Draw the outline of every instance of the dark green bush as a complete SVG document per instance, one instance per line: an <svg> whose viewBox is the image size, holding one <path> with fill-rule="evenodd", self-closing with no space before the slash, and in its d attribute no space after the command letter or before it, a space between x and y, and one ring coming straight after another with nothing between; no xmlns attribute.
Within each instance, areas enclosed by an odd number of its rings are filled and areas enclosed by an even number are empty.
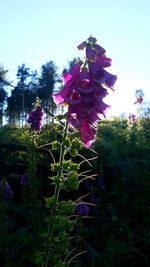
<svg viewBox="0 0 150 267"><path fill-rule="evenodd" d="M88 252L80 256L71 264L77 267L127 267L146 267L150 266L150 259L149 255L150 247L150 166L150 120L144 119L131 127L126 121L105 121L100 124L96 141L94 147L98 157L93 162L92 173L99 174L94 182L87 182L83 183L76 193L73 192L69 198L80 196L90 190L90 195L87 200L97 206L90 206L90 214L91 218L85 219L81 224L79 223L78 233L82 239L81 248ZM36 219L37 224L33 226L38 228L38 233L42 232L43 225L39 222L43 220L44 215L41 206L39 206L38 215L35 211L34 216L24 206L20 192L20 177L27 168L26 155L26 150L7 149L3 147L0 152L1 167L0 176L6 178L10 183L13 190L17 192L17 197L10 203L1 203L0 238L0 255L2 267L16 267L38 266L38 256L40 263L40 252L37 256L37 251L41 250L40 244L42 236L35 236L35 230L31 226L32 221ZM26 129L18 129L6 126L0 129L0 144L19 145L26 147L29 133ZM49 165L52 159L50 154L46 153L39 153L38 160L38 177L40 181L40 195L44 194L47 196L52 188L47 187L47 178L50 173ZM46 143L59 138L51 126L45 126L40 134L39 145ZM89 150L83 149L82 154L87 158L91 157L93 152ZM49 149L49 146L47 146L42 149ZM34 259L35 253L37 262ZM83 169L85 172L85 165Z"/></svg>

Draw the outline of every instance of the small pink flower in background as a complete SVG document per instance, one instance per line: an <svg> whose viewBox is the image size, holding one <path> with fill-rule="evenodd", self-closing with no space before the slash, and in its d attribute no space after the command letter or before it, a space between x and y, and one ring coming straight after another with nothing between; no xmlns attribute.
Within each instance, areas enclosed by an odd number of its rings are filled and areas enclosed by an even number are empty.
<svg viewBox="0 0 150 267"><path fill-rule="evenodd" d="M135 100L134 104L140 105L143 104L144 100L144 93L142 89L138 89L137 91L136 89L135 96Z"/></svg>
<svg viewBox="0 0 150 267"><path fill-rule="evenodd" d="M29 177L25 174L24 173L21 177L20 182L22 186L26 186L27 185L29 181Z"/></svg>
<svg viewBox="0 0 150 267"><path fill-rule="evenodd" d="M76 213L81 216L88 216L89 214L90 209L89 208L87 204L83 202L80 202L76 204L75 209Z"/></svg>
<svg viewBox="0 0 150 267"><path fill-rule="evenodd" d="M128 119L130 125L131 123L131 125L135 123L137 119L136 116L136 115L130 113Z"/></svg>
<svg viewBox="0 0 150 267"><path fill-rule="evenodd" d="M39 99L37 97L35 106L33 110L34 111L29 112L28 122L27 120L28 124L29 123L31 131L33 131L37 132L41 130L42 124L43 114L43 110L39 103Z"/></svg>
<svg viewBox="0 0 150 267"><path fill-rule="evenodd" d="M137 96L136 98L136 102L135 100L134 104L138 104L141 105L142 104L144 100L142 96Z"/></svg>
<svg viewBox="0 0 150 267"><path fill-rule="evenodd" d="M85 50L86 57L84 62L78 61L63 77L64 85L63 89L59 92L53 95L54 102L58 105L66 103L68 104L68 120L71 125L79 130L82 141L85 147L89 148L95 140L95 136L97 131L97 124L100 119L101 115L105 116L105 112L109 106L103 102L103 98L108 94L108 88L112 89L117 79L117 76L109 73L104 69L111 66L112 60L106 57L105 53L106 53L105 49L98 44L95 37L90 36L87 41L82 42L78 47L79 50Z"/></svg>
<svg viewBox="0 0 150 267"><path fill-rule="evenodd" d="M4 181L1 181L0 184L0 192L3 197L8 200L8 199L12 199L14 194L8 182Z"/></svg>

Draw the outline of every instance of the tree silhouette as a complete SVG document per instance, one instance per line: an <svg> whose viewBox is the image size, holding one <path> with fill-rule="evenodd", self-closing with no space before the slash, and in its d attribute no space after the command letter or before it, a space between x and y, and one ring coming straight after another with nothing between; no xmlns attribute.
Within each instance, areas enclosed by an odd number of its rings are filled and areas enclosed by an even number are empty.
<svg viewBox="0 0 150 267"><path fill-rule="evenodd" d="M7 72L9 71L5 70L4 69L1 65L0 67L0 126L4 125L3 124L4 108L7 96L7 93L5 89L6 87L7 81L5 82Z"/></svg>
<svg viewBox="0 0 150 267"><path fill-rule="evenodd" d="M38 95L39 97L42 101L42 105L47 112L52 114L54 113L55 104L54 104L52 96L54 89L56 83L59 82L57 71L57 68L54 62L52 60L41 66L41 74L39 80ZM46 119L46 122L49 123L49 115Z"/></svg>
<svg viewBox="0 0 150 267"><path fill-rule="evenodd" d="M17 75L16 75L18 80L17 84L15 88L12 92L10 97L8 97L7 102L8 106L7 107L7 114L9 118L9 123L12 124L18 124L23 126L26 120L27 115L28 113L32 108L35 100L36 92L37 89L35 83L35 76L36 76L35 72L30 72L30 69L25 66L25 64L22 64L22 65L18 67Z"/></svg>

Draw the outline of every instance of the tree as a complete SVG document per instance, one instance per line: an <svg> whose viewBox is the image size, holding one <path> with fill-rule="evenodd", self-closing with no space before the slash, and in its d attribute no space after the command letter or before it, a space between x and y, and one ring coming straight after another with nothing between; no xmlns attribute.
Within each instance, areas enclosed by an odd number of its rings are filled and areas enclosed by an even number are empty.
<svg viewBox="0 0 150 267"><path fill-rule="evenodd" d="M7 100L7 114L9 119L9 123L22 125L23 126L26 120L28 112L31 110L35 102L36 97L38 96L42 102L42 105L48 115L47 123L49 123L49 114L53 114L53 111L55 107L52 96L54 89L56 83L59 82L58 75L56 72L57 68L53 61L51 61L41 66L41 73L39 77L37 71L32 71L32 73L28 67L24 64L18 67L17 76L18 81L16 87L12 90L11 95Z"/></svg>
<svg viewBox="0 0 150 267"><path fill-rule="evenodd" d="M39 80L38 96L42 101L42 105L47 112L49 116L50 113L53 114L55 106L53 100L52 96L54 89L56 83L59 82L57 71L57 68L54 62L52 60L41 66L41 74ZM48 115L48 117L47 122L48 124L49 120L49 117Z"/></svg>
<svg viewBox="0 0 150 267"><path fill-rule="evenodd" d="M18 67L17 75L18 82L15 88L12 92L10 97L8 98L7 103L8 104L7 111L9 118L9 122L14 124L18 123L20 125L21 123L23 127L26 120L27 114L32 108L35 100L35 93L33 89L33 86L35 90L35 86L33 77L35 77L35 73L31 73L29 68L26 67L24 63L22 65Z"/></svg>
<svg viewBox="0 0 150 267"><path fill-rule="evenodd" d="M7 93L5 89L7 82L7 81L5 82L7 72L9 71L5 70L4 69L1 65L0 67L0 126L4 125L3 124L4 109L5 103L7 97Z"/></svg>

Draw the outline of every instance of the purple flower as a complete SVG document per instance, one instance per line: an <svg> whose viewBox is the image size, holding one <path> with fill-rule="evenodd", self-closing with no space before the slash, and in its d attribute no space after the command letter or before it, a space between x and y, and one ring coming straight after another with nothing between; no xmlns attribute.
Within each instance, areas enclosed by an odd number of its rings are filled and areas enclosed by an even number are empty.
<svg viewBox="0 0 150 267"><path fill-rule="evenodd" d="M80 124L79 130L81 138L83 141L86 148L90 148L95 138L96 131L97 130L93 128L95 127L91 128L93 127L90 127L90 125L89 121L85 118L84 120L83 118Z"/></svg>
<svg viewBox="0 0 150 267"><path fill-rule="evenodd" d="M100 85L95 84L95 86L93 92L93 96L96 98L94 99L101 100L106 96L108 95L107 89Z"/></svg>
<svg viewBox="0 0 150 267"><path fill-rule="evenodd" d="M29 178L26 174L23 174L21 177L20 181L21 185L26 186L28 184Z"/></svg>
<svg viewBox="0 0 150 267"><path fill-rule="evenodd" d="M88 216L89 214L89 207L83 202L79 202L81 203L77 203L75 206L75 210L78 215L83 216Z"/></svg>
<svg viewBox="0 0 150 267"><path fill-rule="evenodd" d="M33 111L29 112L28 122L30 125L31 132L32 131L38 131L36 132L40 131L40 130L42 126L43 110L41 106L37 106Z"/></svg>
<svg viewBox="0 0 150 267"><path fill-rule="evenodd" d="M111 74L105 70L105 68L111 66L111 59L105 56L105 49L96 43L97 41L95 37L90 36L87 41L83 42L79 45L78 49L82 50L82 49L86 48L86 57L85 62L76 62L67 74L63 75L64 85L63 89L59 92L53 95L54 102L58 105L63 104L68 104L68 121L73 127L78 128L80 135L82 141L85 147L89 148L95 140L97 128L97 124L100 119L101 115L105 116L105 112L109 106L103 102L103 98L108 94L107 88L113 88L117 78L117 76Z"/></svg>
<svg viewBox="0 0 150 267"><path fill-rule="evenodd" d="M89 71L91 75L93 80L98 83L101 84L105 83L106 78L106 74L103 68L100 67L97 63L93 62L89 63Z"/></svg>
<svg viewBox="0 0 150 267"><path fill-rule="evenodd" d="M87 46L86 49L86 57L89 59L93 59L95 57L96 53L96 52L92 46Z"/></svg>
<svg viewBox="0 0 150 267"><path fill-rule="evenodd" d="M108 87L113 88L114 85L117 79L117 76L109 73L105 70L106 79L105 80L105 85Z"/></svg>
<svg viewBox="0 0 150 267"><path fill-rule="evenodd" d="M8 183L8 182L1 181L0 184L0 191L2 195L5 199L12 199L14 194L11 188Z"/></svg>
<svg viewBox="0 0 150 267"><path fill-rule="evenodd" d="M95 59L95 63L98 64L99 67L104 68L112 66L111 65L112 60L111 59L106 57L105 55L97 54L96 53Z"/></svg>
<svg viewBox="0 0 150 267"><path fill-rule="evenodd" d="M53 99L57 106L58 105L59 105L66 102L67 103L68 103L68 99L70 99L72 95L76 90L76 82L80 72L80 65L81 64L77 63L73 65L73 66L69 72L64 74L63 77L63 79L65 83L63 89L58 93L54 93L53 95Z"/></svg>
<svg viewBox="0 0 150 267"><path fill-rule="evenodd" d="M91 62L89 65L89 70L93 79L96 83L103 84L111 88L113 87L117 79L117 76L112 74L111 74L105 70L98 64L95 62Z"/></svg>
<svg viewBox="0 0 150 267"><path fill-rule="evenodd" d="M81 44L79 44L77 48L80 50L83 50L86 46L87 42L86 41L82 42Z"/></svg>
<svg viewBox="0 0 150 267"><path fill-rule="evenodd" d="M71 84L76 81L76 80L78 77L80 70L80 63L78 62L73 65L68 73L63 74L63 78L64 82L66 82L70 81L70 85Z"/></svg>
<svg viewBox="0 0 150 267"><path fill-rule="evenodd" d="M80 72L78 78L77 86L77 90L78 90L84 94L89 94L92 90L93 92L93 86L92 79L90 73L86 70L84 70Z"/></svg>

